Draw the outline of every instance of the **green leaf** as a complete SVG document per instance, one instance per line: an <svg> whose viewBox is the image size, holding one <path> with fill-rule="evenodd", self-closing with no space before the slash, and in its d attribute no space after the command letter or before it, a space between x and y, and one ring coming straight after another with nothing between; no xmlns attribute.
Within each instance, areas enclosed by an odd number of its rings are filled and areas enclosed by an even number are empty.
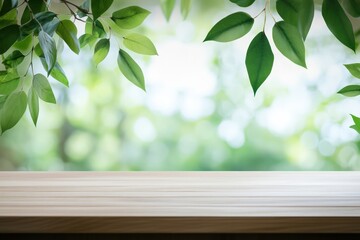
<svg viewBox="0 0 360 240"><path fill-rule="evenodd" d="M93 59L97 66L101 61L103 61L104 60L108 53L110 48L110 43L109 39L100 39L95 46Z"/></svg>
<svg viewBox="0 0 360 240"><path fill-rule="evenodd" d="M175 0L161 0L161 8L164 14L167 21L169 21L170 18L172 13L175 6Z"/></svg>
<svg viewBox="0 0 360 240"><path fill-rule="evenodd" d="M80 49L80 45L78 40L77 37L77 29L75 25L72 21L68 20L62 20L58 26L56 30L56 32L65 42L74 53L79 54ZM99 1L94 1L97 2Z"/></svg>
<svg viewBox="0 0 360 240"><path fill-rule="evenodd" d="M313 20L314 14L314 4L313 0L279 0L275 2L277 11L284 21L296 27L299 31L303 39L305 40L310 29Z"/></svg>
<svg viewBox="0 0 360 240"><path fill-rule="evenodd" d="M19 84L20 80L19 78L16 78L9 81L4 82L0 82L0 95L8 95L12 93L12 92L16 90Z"/></svg>
<svg viewBox="0 0 360 240"><path fill-rule="evenodd" d="M26 54L30 52L32 48L33 44L33 37L32 35L28 35L28 36L21 40L22 41L17 41L13 46L14 48L18 50L24 54Z"/></svg>
<svg viewBox="0 0 360 240"><path fill-rule="evenodd" d="M51 76L56 80L63 84L67 87L69 87L69 82L65 74L65 73L60 65L56 62L54 67L53 68L50 73L50 77ZM44 57L40 57L40 59L45 70L49 69L48 68Z"/></svg>
<svg viewBox="0 0 360 240"><path fill-rule="evenodd" d="M181 12L183 19L186 19L190 11L191 5L191 0L181 0L180 9L181 7Z"/></svg>
<svg viewBox="0 0 360 240"><path fill-rule="evenodd" d="M360 79L360 63L355 63L351 64L344 64L344 65L353 76Z"/></svg>
<svg viewBox="0 0 360 240"><path fill-rule="evenodd" d="M25 57L20 51L16 50L10 54L3 60L3 64L8 68L15 68L23 61Z"/></svg>
<svg viewBox="0 0 360 240"><path fill-rule="evenodd" d="M40 31L39 36L39 43L42 51L45 58L46 63L48 67L48 69L47 73L49 74L53 68L56 62L57 54L56 45L52 37L47 34L46 32L42 31Z"/></svg>
<svg viewBox="0 0 360 240"><path fill-rule="evenodd" d="M338 92L338 93L348 97L352 97L360 95L360 85L351 85L347 86L343 88L339 91Z"/></svg>
<svg viewBox="0 0 360 240"><path fill-rule="evenodd" d="M82 34L84 35L80 36L79 40L80 48L82 48L89 44L90 45L97 40L97 36L96 36L89 34Z"/></svg>
<svg viewBox="0 0 360 240"><path fill-rule="evenodd" d="M56 103L56 100L51 87L48 80L44 75L40 74L36 74L33 78L33 86L39 98L46 102L51 103Z"/></svg>
<svg viewBox="0 0 360 240"><path fill-rule="evenodd" d="M276 46L281 53L290 60L295 63L306 68L305 55L305 49L303 40L298 30L293 26L283 21L280 21L275 24L273 28L273 40Z"/></svg>
<svg viewBox="0 0 360 240"><path fill-rule="evenodd" d="M140 7L136 6L132 6L117 11L113 13L111 18L120 28L127 29L131 29L136 27L140 25L150 13L149 11Z"/></svg>
<svg viewBox="0 0 360 240"><path fill-rule="evenodd" d="M255 95L258 89L263 83L269 75L272 69L274 58L269 42L264 32L259 32L261 33L257 34L250 44L246 56L246 66L252 88Z"/></svg>
<svg viewBox="0 0 360 240"><path fill-rule="evenodd" d="M352 115L351 114L352 120L353 118L354 125L353 125L349 128L353 128L355 130L360 134L360 118L356 116Z"/></svg>
<svg viewBox="0 0 360 240"><path fill-rule="evenodd" d="M254 0L230 0L231 2L236 4L241 7L249 7L251 5L256 1Z"/></svg>
<svg viewBox="0 0 360 240"><path fill-rule="evenodd" d="M35 19L33 19L25 24L21 26L21 32L23 36L26 36L34 32L36 36L39 32L41 30L45 31L48 35L52 36L54 33L57 27L60 22L55 13L48 11L44 12L40 12L36 14L35 15Z"/></svg>
<svg viewBox="0 0 360 240"><path fill-rule="evenodd" d="M10 95L6 100L1 110L0 115L1 119L0 120L2 133L15 126L19 121L23 115L26 110L27 104L27 97L25 93L26 92L21 91L19 92L15 92Z"/></svg>
<svg viewBox="0 0 360 240"><path fill-rule="evenodd" d="M355 17L360 17L360 0L343 0L343 5L345 9L351 16L357 18Z"/></svg>
<svg viewBox="0 0 360 240"><path fill-rule="evenodd" d="M37 123L39 112L39 98L34 88L32 87L31 87L28 93L28 103L30 114L34 123L35 127L37 124Z"/></svg>
<svg viewBox="0 0 360 240"><path fill-rule="evenodd" d="M220 42L227 42L232 41L241 37L248 33L251 29L255 20L251 16L246 13L242 12L236 12L224 18L214 25L207 35L204 41L214 40Z"/></svg>
<svg viewBox="0 0 360 240"><path fill-rule="evenodd" d="M125 37L123 42L126 47L131 50L137 53L147 55L157 55L157 51L154 45L150 39L145 36L135 33L131 33L133 34L130 34Z"/></svg>
<svg viewBox="0 0 360 240"><path fill-rule="evenodd" d="M17 22L17 9L15 8L13 9L7 13L0 17L0 29L10 25L18 23Z"/></svg>
<svg viewBox="0 0 360 240"><path fill-rule="evenodd" d="M16 0L4 0L2 4L0 12L0 16L3 16L4 15L13 9L17 7L18 3L18 1Z"/></svg>
<svg viewBox="0 0 360 240"><path fill-rule="evenodd" d="M25 8L21 18L21 24L24 24L28 22L32 19L32 15L29 8L30 7L33 14L36 14L40 12L44 12L46 9L46 5L44 1L34 0L28 0L26 8Z"/></svg>
<svg viewBox="0 0 360 240"><path fill-rule="evenodd" d="M6 52L16 41L19 38L20 34L19 26L17 25L10 25L1 29L0 30L0 37L1 41L0 48L0 54L2 54Z"/></svg>
<svg viewBox="0 0 360 240"><path fill-rule="evenodd" d="M113 0L94 0L92 1L91 2L91 8L94 19L95 20L99 17L109 9L113 2Z"/></svg>
<svg viewBox="0 0 360 240"><path fill-rule="evenodd" d="M138 64L132 59L130 55L125 52L125 51L120 49L117 61L120 70L127 79L134 84L145 91L145 87L144 78L142 71Z"/></svg>
<svg viewBox="0 0 360 240"><path fill-rule="evenodd" d="M351 49L355 52L355 39L351 23L349 19L342 8L337 0L324 0L322 6L322 14L326 24L335 37L342 43L346 46Z"/></svg>

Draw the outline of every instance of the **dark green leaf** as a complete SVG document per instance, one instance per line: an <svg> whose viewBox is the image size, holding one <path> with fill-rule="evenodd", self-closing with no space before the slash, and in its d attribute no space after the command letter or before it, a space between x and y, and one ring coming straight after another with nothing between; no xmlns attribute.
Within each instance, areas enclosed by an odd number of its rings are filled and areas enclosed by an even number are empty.
<svg viewBox="0 0 360 240"><path fill-rule="evenodd" d="M34 88L32 87L31 87L28 94L28 103L30 114L34 123L35 127L37 124L38 117L39 113L39 98Z"/></svg>
<svg viewBox="0 0 360 240"><path fill-rule="evenodd" d="M109 39L100 39L95 46L93 60L96 64L97 65L102 61L104 60L108 53L110 48L110 43Z"/></svg>
<svg viewBox="0 0 360 240"><path fill-rule="evenodd" d="M181 13L183 18L186 19L190 11L191 5L191 0L181 0Z"/></svg>
<svg viewBox="0 0 360 240"><path fill-rule="evenodd" d="M263 83L269 75L272 69L274 58L269 42L264 32L260 32L251 42L247 51L246 58L246 66L252 88L255 95L258 89Z"/></svg>
<svg viewBox="0 0 360 240"><path fill-rule="evenodd" d="M2 54L6 52L16 41L19 38L20 34L19 26L17 25L11 25L0 29L0 37L1 41L0 48L0 54Z"/></svg>
<svg viewBox="0 0 360 240"><path fill-rule="evenodd" d="M137 53L147 55L157 55L157 51L154 45L150 39L145 36L135 33L131 33L133 34L130 34L125 37L123 42L126 47L131 50Z"/></svg>
<svg viewBox="0 0 360 240"><path fill-rule="evenodd" d="M60 22L55 13L48 11L44 12L41 12L36 14L34 19L21 26L21 31L22 35L27 35L33 33L38 34L38 33L41 29L51 36L52 36L56 29L59 23Z"/></svg>
<svg viewBox="0 0 360 240"><path fill-rule="evenodd" d="M0 95L8 95L12 93L12 92L16 90L19 84L20 80L19 78L16 78L9 81L3 82L0 83Z"/></svg>
<svg viewBox="0 0 360 240"><path fill-rule="evenodd" d="M56 32L65 42L74 53L78 54L80 50L80 47L79 42L77 38L77 29L73 22L69 20L62 20L58 26L56 30Z"/></svg>
<svg viewBox="0 0 360 240"><path fill-rule="evenodd" d="M3 64L8 68L15 68L23 61L25 57L20 51L16 50L10 54L3 60Z"/></svg>
<svg viewBox="0 0 360 240"><path fill-rule="evenodd" d="M306 68L305 57L305 49L304 45L303 40L298 30L293 26L283 21L280 21L275 24L273 28L273 40L276 46L281 53L290 60L295 63Z"/></svg>
<svg viewBox="0 0 360 240"><path fill-rule="evenodd" d="M296 27L299 31L303 39L305 40L307 35L309 31L313 20L314 14L314 4L313 0L278 0L276 3L276 7L277 11L284 21Z"/></svg>
<svg viewBox="0 0 360 240"><path fill-rule="evenodd" d="M337 0L324 0L322 6L322 14L325 21L329 29L338 40L346 46L351 49L355 52L355 39L351 23L341 6Z"/></svg>
<svg viewBox="0 0 360 240"><path fill-rule="evenodd" d="M360 95L360 85L350 85L348 86L347 86L343 88L339 91L337 92L343 95L348 97L352 97Z"/></svg>
<svg viewBox="0 0 360 240"><path fill-rule="evenodd" d="M64 71L63 70L61 66L60 66L57 61L54 66L50 73L50 77L51 76L56 80L63 84L67 87L69 86L69 83ZM40 57L42 63L45 70L49 69L48 68L44 57Z"/></svg>
<svg viewBox="0 0 360 240"><path fill-rule="evenodd" d="M17 22L17 9L15 8L13 9L7 13L0 17L0 29L10 25L18 23Z"/></svg>
<svg viewBox="0 0 360 240"><path fill-rule="evenodd" d="M10 95L6 100L1 110L0 116L1 118L0 120L2 133L15 126L19 121L23 115L26 110L27 104L27 97L25 93L26 92L21 91L19 92L15 92Z"/></svg>
<svg viewBox="0 0 360 240"><path fill-rule="evenodd" d="M358 132L360 135L360 118L353 115L351 115L354 123L355 124L350 127L352 128Z"/></svg>
<svg viewBox="0 0 360 240"><path fill-rule="evenodd" d="M355 17L360 17L360 0L343 0L343 4L345 9L351 16L357 18Z"/></svg>
<svg viewBox="0 0 360 240"><path fill-rule="evenodd" d="M111 18L120 28L127 29L131 29L136 27L140 25L150 13L149 11L140 7L136 6L132 6L117 11L112 14L112 18Z"/></svg>
<svg viewBox="0 0 360 240"><path fill-rule="evenodd" d="M94 19L95 20L99 17L109 9L113 2L113 0L94 0L92 1L91 2L91 8Z"/></svg>
<svg viewBox="0 0 360 240"><path fill-rule="evenodd" d="M137 86L145 91L145 88L144 77L141 69L135 61L131 58L129 54L128 54L124 51L120 49L117 61L120 70L127 79Z"/></svg>
<svg viewBox="0 0 360 240"><path fill-rule="evenodd" d="M36 74L33 78L33 86L39 98L46 102L51 103L56 103L56 100L51 87L48 80L44 75L40 74Z"/></svg>
<svg viewBox="0 0 360 240"><path fill-rule="evenodd" d="M29 7L30 7L34 15L40 12L44 12L46 9L46 5L44 1L40 0L28 0L26 8L25 8L21 18L21 24L24 24L28 22L32 19L32 15L31 15Z"/></svg>
<svg viewBox="0 0 360 240"><path fill-rule="evenodd" d="M254 0L229 0L232 2L236 4L241 7L247 7L251 5L256 1Z"/></svg>
<svg viewBox="0 0 360 240"><path fill-rule="evenodd" d="M355 63L351 64L344 64L344 65L353 76L360 79L360 63Z"/></svg>
<svg viewBox="0 0 360 240"><path fill-rule="evenodd" d="M17 7L18 3L18 1L16 0L4 0L0 11L0 16L3 16L4 15L13 9Z"/></svg>
<svg viewBox="0 0 360 240"><path fill-rule="evenodd" d="M46 63L48 67L48 74L50 73L56 63L57 55L56 45L52 37L47 34L46 32L42 31L40 31L39 36L39 43L42 51L45 58Z"/></svg>
<svg viewBox="0 0 360 240"><path fill-rule="evenodd" d="M251 29L255 20L251 16L246 13L242 12L236 12L224 18L214 25L207 35L204 41L214 40L220 42L227 42L232 41L241 37L248 33Z"/></svg>
<svg viewBox="0 0 360 240"><path fill-rule="evenodd" d="M175 6L175 0L161 0L161 8L164 14L167 21L169 21L170 18L172 13Z"/></svg>

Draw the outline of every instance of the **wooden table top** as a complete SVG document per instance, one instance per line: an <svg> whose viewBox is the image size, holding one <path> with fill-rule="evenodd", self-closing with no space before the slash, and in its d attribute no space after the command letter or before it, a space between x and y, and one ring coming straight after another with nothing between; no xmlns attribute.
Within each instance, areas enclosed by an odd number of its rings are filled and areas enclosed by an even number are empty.
<svg viewBox="0 0 360 240"><path fill-rule="evenodd" d="M179 232L188 233L206 233L225 232L229 233L270 232L360 232L360 173L356 172L0 172L0 232L98 232L169 233Z"/></svg>

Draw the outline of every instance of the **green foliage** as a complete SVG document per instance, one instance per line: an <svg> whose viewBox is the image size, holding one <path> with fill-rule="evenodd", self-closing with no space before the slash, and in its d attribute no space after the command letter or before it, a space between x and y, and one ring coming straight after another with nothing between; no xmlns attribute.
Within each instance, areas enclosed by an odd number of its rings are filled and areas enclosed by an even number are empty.
<svg viewBox="0 0 360 240"><path fill-rule="evenodd" d="M273 39L276 46L283 55L293 62L297 64L306 68L305 57L305 49L303 40L298 30L293 26L283 21L276 23L273 28Z"/></svg>
<svg viewBox="0 0 360 240"><path fill-rule="evenodd" d="M325 21L328 27L335 37L346 46L354 51L355 51L355 39L351 23L349 19L341 6L337 0L324 0L322 6L322 14Z"/></svg>
<svg viewBox="0 0 360 240"><path fill-rule="evenodd" d="M102 39L98 41L95 47L94 52L93 59L97 66L101 61L103 61L104 60L108 53L110 48L110 43L109 39Z"/></svg>
<svg viewBox="0 0 360 240"><path fill-rule="evenodd" d="M97 0L93 1L95 0L91 1L91 8L94 20L98 19L101 15L102 15L109 9L113 2L113 0Z"/></svg>
<svg viewBox="0 0 360 240"><path fill-rule="evenodd" d="M36 126L38 118L39 112L39 98L34 87L31 87L28 94L28 101L29 111L34 124Z"/></svg>
<svg viewBox="0 0 360 240"><path fill-rule="evenodd" d="M274 58L271 47L267 38L264 32L260 32L252 41L249 46L246 56L246 66L250 80L251 85L255 94L260 86L261 86L266 79L270 73L272 69Z"/></svg>
<svg viewBox="0 0 360 240"><path fill-rule="evenodd" d="M156 48L150 39L143 35L135 33L131 33L133 34L130 34L125 37L123 42L126 47L131 50L137 53L147 55L158 55L157 52Z"/></svg>
<svg viewBox="0 0 360 240"><path fill-rule="evenodd" d="M236 4L241 7L248 7L254 3L256 1L254 0L229 0L232 2Z"/></svg>
<svg viewBox="0 0 360 240"><path fill-rule="evenodd" d="M351 85L347 86L343 88L339 91L337 92L345 96L352 97L360 95L360 85Z"/></svg>
<svg viewBox="0 0 360 240"><path fill-rule="evenodd" d="M358 132L360 135L360 118L356 116L352 115L351 116L353 120L354 123L355 124L350 127L352 128Z"/></svg>
<svg viewBox="0 0 360 240"><path fill-rule="evenodd" d="M214 26L209 32L204 41L214 40L220 42L227 42L232 41L241 37L248 33L251 29L255 20L248 14L243 12L236 12L224 18L214 25Z"/></svg>
<svg viewBox="0 0 360 240"><path fill-rule="evenodd" d="M121 28L126 29L131 29L136 27L140 25L150 13L149 11L140 7L136 6L132 6L113 12L111 19Z"/></svg>
<svg viewBox="0 0 360 240"><path fill-rule="evenodd" d="M165 16L167 21L169 21L175 6L176 1L174 0L161 0L161 8Z"/></svg>
<svg viewBox="0 0 360 240"><path fill-rule="evenodd" d="M49 82L47 78L44 75L40 74L35 74L33 78L33 87L35 90L40 99L41 99L46 102L51 103L56 103L56 100Z"/></svg>
<svg viewBox="0 0 360 240"><path fill-rule="evenodd" d="M346 64L344 65L352 75L353 76L360 79L360 63L354 63L352 64Z"/></svg>
<svg viewBox="0 0 360 240"><path fill-rule="evenodd" d="M314 14L314 4L313 0L278 0L276 3L276 7L277 11L284 21L296 27L300 33L303 39L305 40L310 29L313 20Z"/></svg>
<svg viewBox="0 0 360 240"><path fill-rule="evenodd" d="M181 8L181 14L184 19L186 19L190 11L191 7L191 0L181 0L180 6Z"/></svg>
<svg viewBox="0 0 360 240"><path fill-rule="evenodd" d="M0 54L2 54L6 52L17 40L19 38L20 34L19 26L15 24L11 25L10 25L1 29L0 30L0 37L1 41L0 48Z"/></svg>
<svg viewBox="0 0 360 240"><path fill-rule="evenodd" d="M77 29L75 25L72 21L68 20L62 20L58 26L57 27L56 32L65 42L74 53L79 54L80 50L80 45L77 36ZM103 2L101 1L93 1L96 2Z"/></svg>
<svg viewBox="0 0 360 240"><path fill-rule="evenodd" d="M125 50L120 49L119 51L118 60L117 60L120 71L122 72L127 79L137 86L145 91L145 87L144 78L142 71L138 64L133 60L129 54L124 51Z"/></svg>
<svg viewBox="0 0 360 240"><path fill-rule="evenodd" d="M9 95L6 100L0 111L0 115L1 133L3 133L9 129L15 126L21 118L26 110L27 104L27 98L25 92L21 91L17 92L15 92Z"/></svg>

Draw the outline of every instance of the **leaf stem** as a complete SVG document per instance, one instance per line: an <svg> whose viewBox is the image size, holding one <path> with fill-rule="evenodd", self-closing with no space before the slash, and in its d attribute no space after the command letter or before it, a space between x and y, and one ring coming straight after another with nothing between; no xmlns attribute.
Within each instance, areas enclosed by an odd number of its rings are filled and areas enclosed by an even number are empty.
<svg viewBox="0 0 360 240"><path fill-rule="evenodd" d="M28 1L30 0L24 0L24 2L26 2L28 8L30 13L35 21L37 22L40 27L40 28L43 32L43 28L41 24L35 16L30 6Z"/></svg>

